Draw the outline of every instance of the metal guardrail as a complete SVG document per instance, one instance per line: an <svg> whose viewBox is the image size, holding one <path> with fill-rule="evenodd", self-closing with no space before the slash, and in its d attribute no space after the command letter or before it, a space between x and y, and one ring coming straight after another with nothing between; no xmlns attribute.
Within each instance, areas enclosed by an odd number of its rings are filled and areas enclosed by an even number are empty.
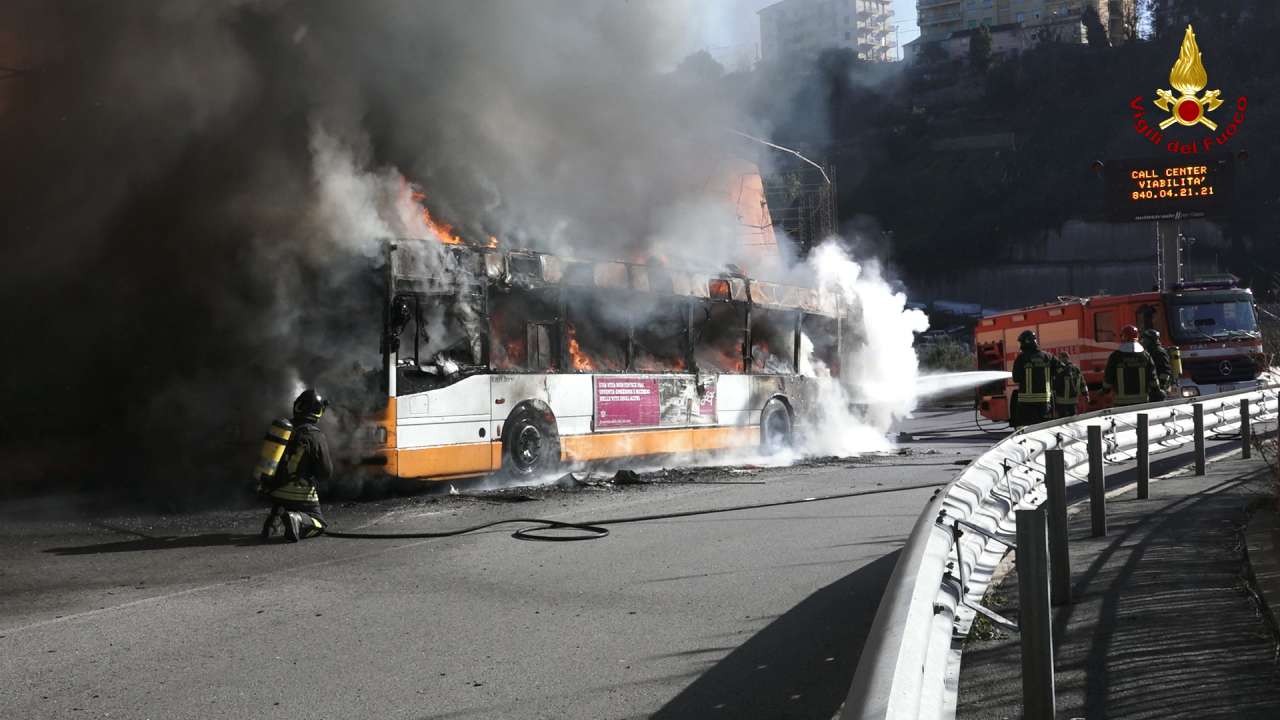
<svg viewBox="0 0 1280 720"><path fill-rule="evenodd" d="M918 519L902 551L873 622L841 715L842 720L948 720L955 717L961 649L997 565L1016 538L1015 509L1038 506L1045 501L1045 451L1062 449L1068 485L1088 482L1088 426L1102 426L1105 464L1118 464L1134 460L1137 454L1137 414L1148 414L1150 455L1174 451L1194 441L1193 405L1202 404L1205 436L1234 432L1240 428L1240 400L1248 399L1253 422L1280 418L1280 384L1263 388L1100 411L1022 429L1004 439L970 463L950 484L936 492Z"/></svg>

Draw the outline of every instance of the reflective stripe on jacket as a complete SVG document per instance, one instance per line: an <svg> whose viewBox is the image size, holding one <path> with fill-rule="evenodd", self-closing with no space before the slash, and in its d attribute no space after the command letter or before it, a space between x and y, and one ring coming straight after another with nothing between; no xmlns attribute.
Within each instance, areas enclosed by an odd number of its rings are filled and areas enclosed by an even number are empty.
<svg viewBox="0 0 1280 720"><path fill-rule="evenodd" d="M1085 387L1083 376L1079 369L1072 365L1064 368L1055 378L1055 402L1061 406L1065 405L1074 406L1080 396L1084 393Z"/></svg>
<svg viewBox="0 0 1280 720"><path fill-rule="evenodd" d="M1149 390L1156 381L1154 363L1149 355L1144 351L1132 351L1116 350L1109 358L1105 373L1105 385L1115 390L1115 405L1119 406L1141 404L1149 401Z"/></svg>
<svg viewBox="0 0 1280 720"><path fill-rule="evenodd" d="M1058 363L1043 351L1023 352L1015 363L1013 379L1019 383L1018 403L1025 404L1048 405L1052 400L1051 383L1052 371Z"/></svg>

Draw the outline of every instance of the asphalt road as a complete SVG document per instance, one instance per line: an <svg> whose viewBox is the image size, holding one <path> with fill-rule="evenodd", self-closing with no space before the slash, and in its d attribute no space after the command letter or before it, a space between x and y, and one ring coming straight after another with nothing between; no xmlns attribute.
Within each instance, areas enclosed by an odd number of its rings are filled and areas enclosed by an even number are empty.
<svg viewBox="0 0 1280 720"><path fill-rule="evenodd" d="M295 545L257 543L261 511L90 519L86 510L61 501L10 506L0 520L0 718L581 718L832 717L847 692L865 635L900 548L932 489L915 489L819 502L614 526L607 538L583 542L524 542L511 538L512 526L448 539L407 541L318 538ZM896 453L775 468L743 467L645 475L651 485L524 490L461 496L423 496L327 508L333 526L390 532L455 528L510 516L577 520L681 511L945 482L995 438L975 431L970 411L924 411L902 427L914 436Z"/></svg>

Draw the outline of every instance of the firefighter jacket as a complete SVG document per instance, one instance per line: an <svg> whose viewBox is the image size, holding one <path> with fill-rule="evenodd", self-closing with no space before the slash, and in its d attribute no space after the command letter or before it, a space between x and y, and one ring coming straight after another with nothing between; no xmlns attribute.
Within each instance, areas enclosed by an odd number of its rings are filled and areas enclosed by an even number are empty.
<svg viewBox="0 0 1280 720"><path fill-rule="evenodd" d="M1039 350L1029 351L1023 350L1015 361L1011 377L1019 386L1018 402L1022 404L1041 405L1049 405L1052 399L1051 386L1051 379L1061 365L1057 359L1045 352Z"/></svg>
<svg viewBox="0 0 1280 720"><path fill-rule="evenodd" d="M1088 390L1081 370L1072 363L1061 363L1059 371L1054 374L1054 401L1060 407L1075 407L1079 397L1083 395L1088 396Z"/></svg>
<svg viewBox="0 0 1280 720"><path fill-rule="evenodd" d="M276 471L276 484L268 494L273 500L303 505L319 505L317 483L327 481L332 475L332 461L326 437L314 421L294 419L295 427Z"/></svg>
<svg viewBox="0 0 1280 720"><path fill-rule="evenodd" d="M1172 364L1169 353L1160 345L1156 343L1143 346L1153 361L1156 375L1162 387L1167 387L1173 379L1173 375Z"/></svg>
<svg viewBox="0 0 1280 720"><path fill-rule="evenodd" d="M1158 390L1155 364L1150 355L1136 343L1127 343L1110 355L1104 374L1104 387L1115 391L1115 405L1120 406L1139 404L1149 402L1149 395L1163 395Z"/></svg>

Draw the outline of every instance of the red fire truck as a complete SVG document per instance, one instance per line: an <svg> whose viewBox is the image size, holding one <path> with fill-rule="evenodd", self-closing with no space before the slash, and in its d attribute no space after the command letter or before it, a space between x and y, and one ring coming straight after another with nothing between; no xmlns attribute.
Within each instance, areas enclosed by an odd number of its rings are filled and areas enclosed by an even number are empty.
<svg viewBox="0 0 1280 720"><path fill-rule="evenodd" d="M978 370L1011 370L1019 351L1017 336L1028 328L1037 332L1042 349L1055 354L1064 350L1082 370L1091 392L1091 401L1083 412L1109 407L1112 398L1100 392L1108 356L1120 345L1120 331L1125 325L1158 329L1165 347L1177 347L1181 354L1182 373L1178 382L1182 397L1205 395L1259 385L1259 377L1267 368L1251 290L1238 287L1234 278L1216 278L1175 284L1170 292L1151 292L1087 298L1060 297L1057 302L990 315L980 320L974 335ZM1013 380L986 385L980 390L979 411L990 420L1008 421Z"/></svg>

